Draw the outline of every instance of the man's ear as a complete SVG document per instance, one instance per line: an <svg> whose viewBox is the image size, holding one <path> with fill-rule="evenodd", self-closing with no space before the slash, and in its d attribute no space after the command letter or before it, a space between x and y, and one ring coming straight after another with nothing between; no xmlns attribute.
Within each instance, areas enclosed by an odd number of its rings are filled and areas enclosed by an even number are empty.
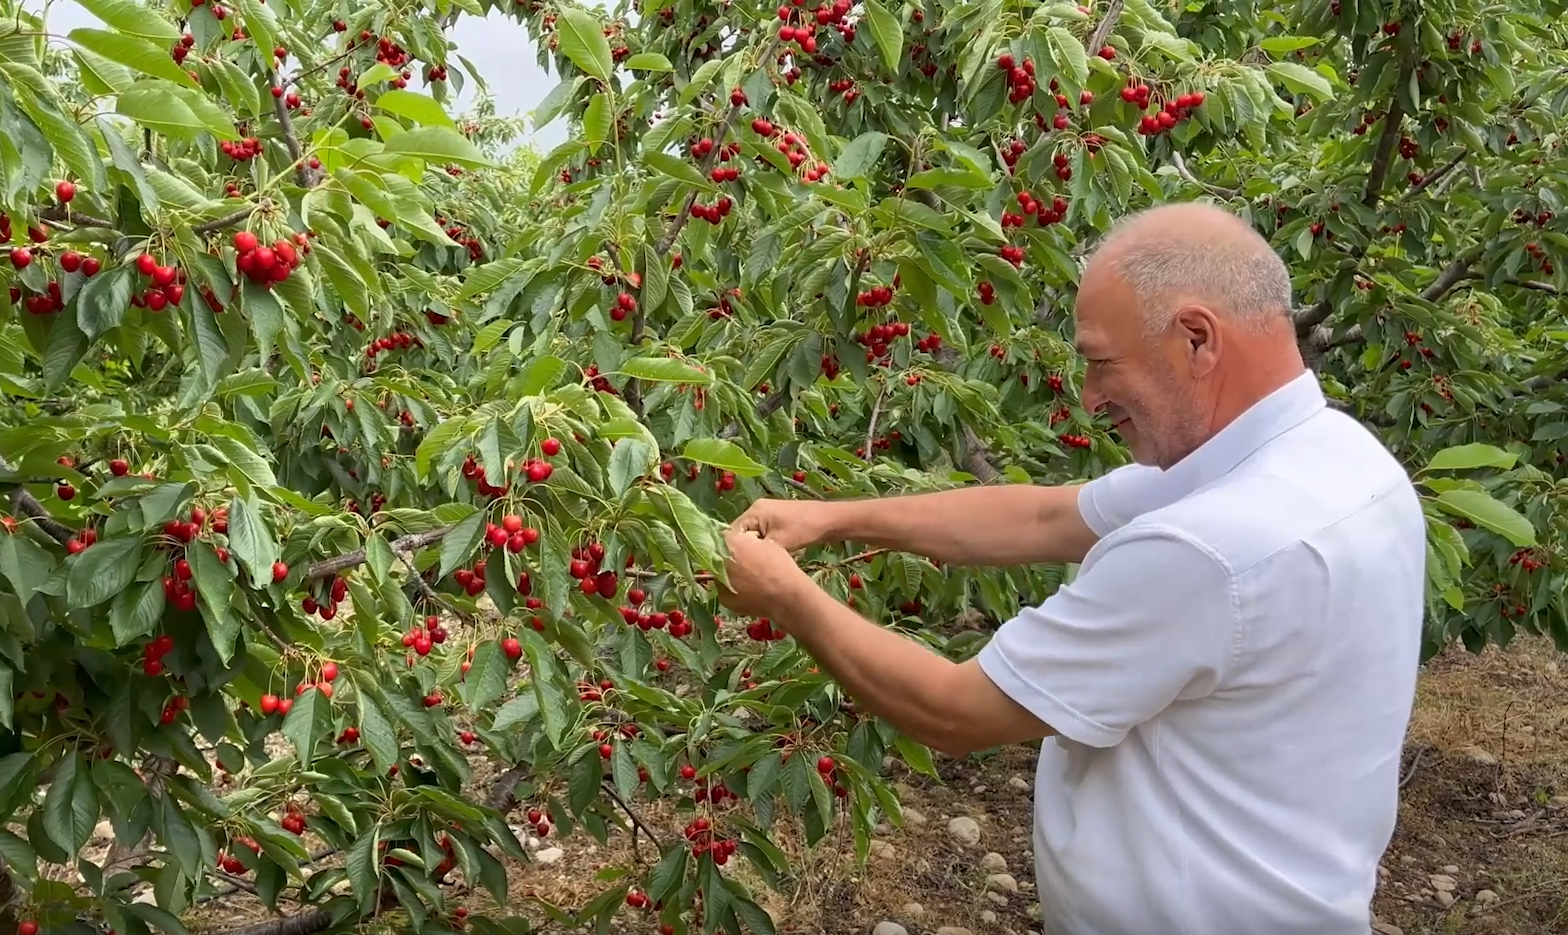
<svg viewBox="0 0 1568 935"><path fill-rule="evenodd" d="M1201 378L1209 374L1218 364L1222 346L1222 334L1218 318L1211 309L1200 305L1190 305L1178 310L1173 320L1173 328L1177 336L1181 339L1192 377Z"/></svg>

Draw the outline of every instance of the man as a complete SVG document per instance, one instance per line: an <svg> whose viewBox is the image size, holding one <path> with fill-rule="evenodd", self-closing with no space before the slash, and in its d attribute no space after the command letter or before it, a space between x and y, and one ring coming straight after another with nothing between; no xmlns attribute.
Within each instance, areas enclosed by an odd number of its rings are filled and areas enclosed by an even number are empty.
<svg viewBox="0 0 1568 935"><path fill-rule="evenodd" d="M1082 276L1076 307L1076 345L1088 362L1081 393L1086 409L1106 412L1138 461L1082 486L989 486L910 496L899 503L760 501L731 527L727 606L767 617L795 637L858 702L917 740L955 756L1008 743L1043 740L1035 787L1036 869L1046 935L1367 935L1378 864L1395 825L1401 750L1413 700L1423 619L1425 521L1408 475L1367 430L1329 407L1296 348L1288 272L1266 242L1240 220L1213 207L1191 204L1157 208L1129 220L1105 240ZM844 540L913 552L959 566L1081 562L1079 576L1044 603L1004 623L978 657L959 665L861 617L816 587L790 556L811 544Z"/></svg>

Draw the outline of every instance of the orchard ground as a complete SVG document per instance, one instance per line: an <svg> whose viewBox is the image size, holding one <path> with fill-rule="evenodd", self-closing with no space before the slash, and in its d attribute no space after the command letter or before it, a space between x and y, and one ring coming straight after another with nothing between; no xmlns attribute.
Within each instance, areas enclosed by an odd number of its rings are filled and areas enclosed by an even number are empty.
<svg viewBox="0 0 1568 935"><path fill-rule="evenodd" d="M1559 703L1568 687L1564 657L1545 639L1530 638L1474 655L1457 644L1425 666L1405 757L1405 784L1397 832L1380 870L1381 884L1375 906L1378 935L1542 935L1568 932L1568 710ZM879 827L866 868L857 868L847 824L813 851L804 847L799 828L782 818L775 840L789 855L796 881L779 893L747 878L783 932L829 935L868 933L881 921L896 921L913 935L959 926L976 934L1037 932L1030 835L1034 747L1016 746L968 760L940 760L942 783L914 774L890 759L906 818L903 828ZM513 908L554 930L529 897L576 910L604 888L600 871L650 861L657 853L645 840L614 833L605 847L581 833L564 840L531 838L519 813L511 819L536 859L528 866L508 860ZM273 918L253 895L240 891L200 905L185 921L195 935ZM667 801L632 803L643 821L664 839L674 838L685 821ZM476 754L472 799L484 799L497 769ZM656 924L627 912L611 928L618 933L657 932ZM490 905L488 894L459 885L453 896L476 909ZM958 818L972 819L980 838L969 844L949 824Z"/></svg>

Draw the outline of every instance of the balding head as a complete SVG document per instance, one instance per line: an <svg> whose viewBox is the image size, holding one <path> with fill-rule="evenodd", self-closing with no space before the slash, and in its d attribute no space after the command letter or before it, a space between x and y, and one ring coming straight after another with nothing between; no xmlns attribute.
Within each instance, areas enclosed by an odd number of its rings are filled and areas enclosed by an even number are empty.
<svg viewBox="0 0 1568 935"><path fill-rule="evenodd" d="M1243 411L1297 375L1303 367L1290 318L1291 293L1288 270L1266 241L1238 218L1208 204L1181 204L1152 209L1127 219L1108 236L1081 276L1076 303L1076 342L1087 363L1082 390L1083 403L1088 410L1105 410L1140 462L1168 468L1195 450Z"/></svg>
<svg viewBox="0 0 1568 935"><path fill-rule="evenodd" d="M1289 271L1267 241L1240 218L1215 206L1201 203L1186 203L1157 207L1128 217L1115 227L1096 251L1089 265L1094 273L1102 266L1122 280L1137 298L1147 334L1161 333L1169 326L1174 312L1185 303L1202 304L1248 333L1259 334L1276 327L1290 315L1292 300Z"/></svg>

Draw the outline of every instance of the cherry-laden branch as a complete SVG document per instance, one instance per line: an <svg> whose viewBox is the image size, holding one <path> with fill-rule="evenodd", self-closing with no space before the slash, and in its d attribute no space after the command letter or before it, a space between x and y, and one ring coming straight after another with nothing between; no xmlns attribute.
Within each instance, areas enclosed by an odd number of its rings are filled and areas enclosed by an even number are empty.
<svg viewBox="0 0 1568 935"><path fill-rule="evenodd" d="M713 138L715 143L713 150L704 158L701 168L704 175L709 174L719 159L726 140L733 129L745 104L741 102L732 104L723 120L717 133ZM656 255L662 257L669 253L683 228L691 216L691 210L697 199L698 193L695 188L687 197L680 212L657 244L655 250ZM770 61L777 53L780 43L776 36L769 43L759 59L763 62Z"/></svg>
<svg viewBox="0 0 1568 935"><path fill-rule="evenodd" d="M295 168L296 182L303 188L311 188L318 184L324 176L319 170L312 169L306 159L305 152L292 121L284 95L275 92L273 99L273 107L285 144ZM285 86L275 72L269 82L275 91L280 93Z"/></svg>
<svg viewBox="0 0 1568 935"><path fill-rule="evenodd" d="M314 563L308 568L305 577L307 581L327 577L362 564L367 560L366 551L362 548L339 556ZM389 544L393 554L413 552L439 541L454 529L455 525L442 527L400 537Z"/></svg>
<svg viewBox="0 0 1568 935"><path fill-rule="evenodd" d="M1376 145L1362 201L1367 208L1374 208L1378 205L1392 162L1393 153L1401 135L1403 118L1405 114L1400 92L1408 86L1417 66L1416 56L1407 54L1402 60L1393 85L1395 91L1391 96L1383 128Z"/></svg>
<svg viewBox="0 0 1568 935"><path fill-rule="evenodd" d="M74 537L75 533L69 528L55 520L46 508L19 483L11 493L12 506L16 513L29 517L48 535L63 546ZM0 456L0 471L13 472L14 468L4 458Z"/></svg>

